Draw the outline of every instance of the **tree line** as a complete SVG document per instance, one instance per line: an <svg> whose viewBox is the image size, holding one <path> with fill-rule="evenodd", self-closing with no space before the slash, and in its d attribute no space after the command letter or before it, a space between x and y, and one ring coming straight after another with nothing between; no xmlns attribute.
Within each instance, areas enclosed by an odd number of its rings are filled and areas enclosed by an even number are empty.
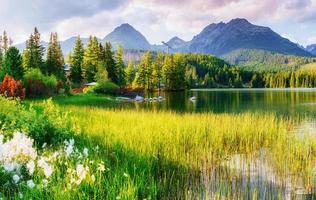
<svg viewBox="0 0 316 200"><path fill-rule="evenodd" d="M84 45L79 35L67 61L70 66L70 73L66 76L64 70L65 60L58 37L57 33L51 33L47 50L41 45L41 35L36 27L33 32L29 37L26 43L26 46L21 55L17 48L12 45L12 41L5 31L0 37L0 79L3 79L6 74L17 80L22 80L27 90L34 93L45 94L47 90L56 91L56 89L81 87L86 83L96 82L100 85L106 85L110 82L114 84L120 89L127 88L135 89L158 90L163 89L172 91L175 90L183 90L189 88L199 88L203 87L207 88L228 87L233 88L252 87L256 88L261 87L267 87L271 88L280 87L316 87L316 76L314 72L294 70L290 71L270 72L259 72L244 70L237 66L233 66L218 58L212 55L207 55L187 53L182 53L168 54L161 52L143 52L140 60L127 62L124 58L124 51L121 45L114 51L111 43L107 42L103 44L94 36L90 36L88 43ZM99 91L107 91L103 89Z"/></svg>

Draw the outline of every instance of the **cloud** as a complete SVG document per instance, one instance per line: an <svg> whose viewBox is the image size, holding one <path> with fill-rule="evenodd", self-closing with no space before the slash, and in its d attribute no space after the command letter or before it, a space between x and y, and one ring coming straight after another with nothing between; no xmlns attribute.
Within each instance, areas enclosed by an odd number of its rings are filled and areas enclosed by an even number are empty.
<svg viewBox="0 0 316 200"><path fill-rule="evenodd" d="M123 23L127 22L131 24L145 35L149 39L151 43L160 43L161 40L166 40L175 35L179 36L186 40L190 40L193 36L202 30L207 24L223 21L228 21L233 18L239 17L246 18L256 24L261 24L272 25L278 27L285 22L293 22L308 26L307 31L312 29L316 22L316 0L209 0L97 0L1 0L0 13L0 30L5 29L14 36L14 40L19 42L25 40L32 30L34 26L38 26L44 38L48 37L50 31L58 31L62 39L75 35L89 35L91 34L103 37L117 26ZM300 41L299 35L294 36ZM287 33L286 29L281 32Z"/></svg>

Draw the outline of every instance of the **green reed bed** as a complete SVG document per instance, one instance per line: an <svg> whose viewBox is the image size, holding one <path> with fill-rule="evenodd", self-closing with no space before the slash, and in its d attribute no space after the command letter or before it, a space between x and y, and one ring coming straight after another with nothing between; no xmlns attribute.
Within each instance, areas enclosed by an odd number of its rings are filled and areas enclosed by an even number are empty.
<svg viewBox="0 0 316 200"><path fill-rule="evenodd" d="M62 108L72 112L74 123L81 127L84 133L96 138L106 146L112 148L118 145L127 152L131 151L148 159L145 164L145 168L151 168L149 177L153 177L158 185L158 193L163 196L174 195L178 197L194 198L211 195L212 199L218 195L232 198L240 193L243 198L248 198L247 191L251 197L266 195L279 196L284 197L285 182L290 181L292 185L290 195L295 195L295 187L304 187L305 193L313 191L314 185L315 150L316 142L308 137L299 137L292 131L294 126L300 120L294 120L278 117L273 114L255 114L251 113L237 114L181 114L170 112L138 111L128 110L109 110L101 108L88 107L65 106ZM244 187L240 190L233 189L233 181L238 186L241 182L235 179L246 175L237 172L234 174L229 165L222 165L236 155L241 155L246 158L244 162L250 163L259 156L263 156L264 151L264 159L269 161L269 167L273 167L273 175L278 177L277 181L269 183L266 187L276 185L274 189L267 190L264 194L257 192L258 188ZM158 165L158 169L152 169L153 164Z"/></svg>

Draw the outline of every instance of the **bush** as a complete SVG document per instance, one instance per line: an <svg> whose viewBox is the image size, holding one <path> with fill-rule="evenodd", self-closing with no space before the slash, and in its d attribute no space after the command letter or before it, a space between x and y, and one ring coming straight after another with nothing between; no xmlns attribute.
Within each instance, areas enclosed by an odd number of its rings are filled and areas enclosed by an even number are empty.
<svg viewBox="0 0 316 200"><path fill-rule="evenodd" d="M49 96L55 94L57 91L57 85L58 83L56 78L54 75L48 76L43 75L41 71L38 69L31 69L25 73L24 78L27 94L30 96Z"/></svg>
<svg viewBox="0 0 316 200"><path fill-rule="evenodd" d="M96 85L94 89L95 93L102 94L110 93L111 94L115 93L120 89L119 86L112 82L108 80L103 80L105 81L101 81Z"/></svg>
<svg viewBox="0 0 316 200"><path fill-rule="evenodd" d="M11 76L7 75L4 78L3 82L0 85L0 94L2 94L6 96L6 97L10 97L24 99L25 97L25 90L22 85L22 83L23 82L14 80Z"/></svg>
<svg viewBox="0 0 316 200"><path fill-rule="evenodd" d="M83 93L86 94L90 94L96 92L94 91L96 87L97 86L87 86L89 87L85 87L83 90Z"/></svg>
<svg viewBox="0 0 316 200"><path fill-rule="evenodd" d="M32 106L26 106L22 105L17 101L11 101L4 98L0 96L0 132L7 136L11 134L16 131L27 132L30 137L36 141L36 145L40 146L45 143L53 146L61 144L65 139L69 139L75 136L75 130L73 125L70 121L67 114L63 113L49 100L45 102L41 105L36 107Z"/></svg>

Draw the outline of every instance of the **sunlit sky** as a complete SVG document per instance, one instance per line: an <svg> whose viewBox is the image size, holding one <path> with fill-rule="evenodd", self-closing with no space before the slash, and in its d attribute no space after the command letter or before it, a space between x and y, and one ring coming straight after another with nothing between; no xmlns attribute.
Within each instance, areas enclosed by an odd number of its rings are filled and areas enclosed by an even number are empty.
<svg viewBox="0 0 316 200"><path fill-rule="evenodd" d="M211 23L226 22L233 18L246 18L252 23L259 25L268 26L281 35L305 46L312 43L316 43L316 0L0 0L0 30L6 30L12 38L15 44L25 41L32 31L34 26L37 26L42 34L43 40L47 40L51 31L58 32L61 40L80 34L83 38L90 35L95 35L102 38L117 26L123 23L128 23L144 34L151 44L155 44L159 43L163 40L167 40L174 36L178 36L185 40L191 40L193 36L197 34L207 25Z"/></svg>

